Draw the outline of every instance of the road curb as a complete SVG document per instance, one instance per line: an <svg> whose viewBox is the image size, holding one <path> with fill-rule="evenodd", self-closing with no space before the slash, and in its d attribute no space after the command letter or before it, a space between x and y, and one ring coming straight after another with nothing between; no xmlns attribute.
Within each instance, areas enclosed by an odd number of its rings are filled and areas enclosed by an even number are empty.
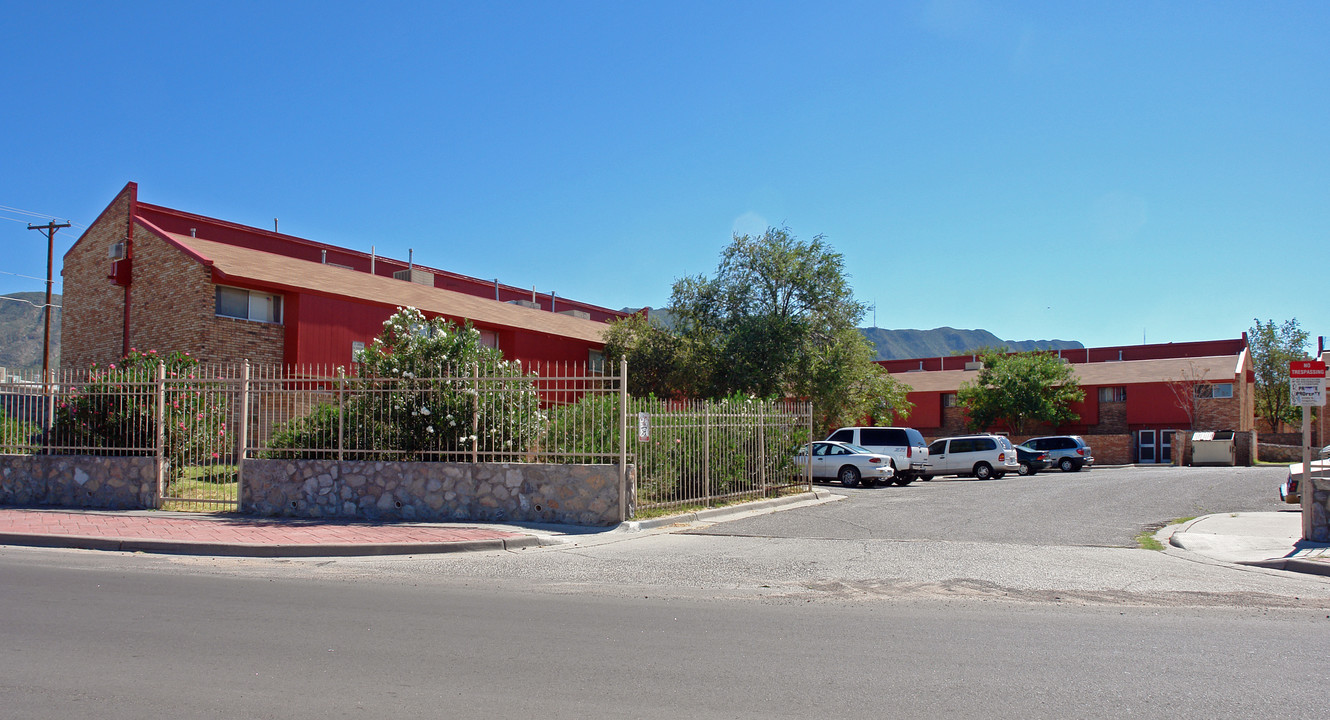
<svg viewBox="0 0 1330 720"><path fill-rule="evenodd" d="M772 509L803 502L826 502L840 497L826 489L814 488L812 491L800 494L722 507L693 511L667 516L637 521L624 521L609 532L637 532L672 525L706 521L716 521L739 514Z"/></svg>
<svg viewBox="0 0 1330 720"><path fill-rule="evenodd" d="M551 537L526 535L520 537L457 541L402 543L339 543L303 544L220 542L38 534L0 533L0 545L186 555L270 558L283 557L337 557L436 554L510 550L560 544L559 540Z"/></svg>

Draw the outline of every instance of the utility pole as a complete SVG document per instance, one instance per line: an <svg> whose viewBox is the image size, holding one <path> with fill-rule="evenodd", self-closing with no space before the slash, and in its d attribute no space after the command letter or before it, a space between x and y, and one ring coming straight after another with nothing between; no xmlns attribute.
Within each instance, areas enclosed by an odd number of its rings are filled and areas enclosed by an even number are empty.
<svg viewBox="0 0 1330 720"><path fill-rule="evenodd" d="M50 337L52 306L53 265L54 234L61 228L67 228L71 226L69 222L57 224L53 220L44 225L28 225L28 230L39 230L44 232L48 240L48 260L44 313L44 337L42 379L44 387L50 380Z"/></svg>

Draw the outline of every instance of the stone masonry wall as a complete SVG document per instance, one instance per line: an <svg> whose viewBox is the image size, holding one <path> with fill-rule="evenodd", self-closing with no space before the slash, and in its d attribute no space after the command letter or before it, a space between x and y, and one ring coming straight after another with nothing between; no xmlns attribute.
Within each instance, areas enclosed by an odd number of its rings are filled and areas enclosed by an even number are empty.
<svg viewBox="0 0 1330 720"><path fill-rule="evenodd" d="M115 509L146 509L155 507L156 475L156 460L152 457L120 457L53 455L0 455L0 505L47 505L65 507Z"/></svg>
<svg viewBox="0 0 1330 720"><path fill-rule="evenodd" d="M618 468L614 465L572 465L311 460L246 460L244 468L244 510L267 516L423 521L526 521L601 526L619 523L619 491ZM629 465L629 488L634 487L635 468ZM630 496L629 516L635 507Z"/></svg>
<svg viewBox="0 0 1330 720"><path fill-rule="evenodd" d="M1327 473L1323 471L1312 473L1311 484L1313 491L1311 507L1311 527L1307 540L1322 543L1330 542L1330 477L1324 477Z"/></svg>

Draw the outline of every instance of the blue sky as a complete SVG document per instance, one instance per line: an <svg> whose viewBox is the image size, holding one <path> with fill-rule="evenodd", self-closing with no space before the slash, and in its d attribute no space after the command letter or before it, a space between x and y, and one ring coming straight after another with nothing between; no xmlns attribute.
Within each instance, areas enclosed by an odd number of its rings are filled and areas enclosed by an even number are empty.
<svg viewBox="0 0 1330 720"><path fill-rule="evenodd" d="M1067 339L1093 346L1237 337L1256 318L1297 319L1313 336L1330 334L1330 303L1309 294L1330 253L1330 2L986 2L982 0L786 3L673 2L426 3L337 3L8 3L0 55L8 98L0 115L4 151L0 176L0 292L43 289L46 259L44 237L25 228L47 214L87 226L128 180L139 182L141 200L234 221L321 241L404 258L409 247L424 264L612 307L665 306L675 278L712 272L731 235L783 224L805 240L821 233L841 253L859 299L877 305L876 324L883 328L981 327L1009 339ZM77 237L78 226L57 235L57 259Z"/></svg>

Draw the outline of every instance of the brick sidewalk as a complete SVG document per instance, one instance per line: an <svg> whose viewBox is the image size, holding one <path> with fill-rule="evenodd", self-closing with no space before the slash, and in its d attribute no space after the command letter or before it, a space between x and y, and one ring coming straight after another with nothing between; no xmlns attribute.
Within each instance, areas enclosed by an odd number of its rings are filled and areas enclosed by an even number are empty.
<svg viewBox="0 0 1330 720"><path fill-rule="evenodd" d="M190 517L175 513L134 512L130 513L70 511L0 508L0 544L179 552L201 552L205 554L262 555L380 554L488 549L501 549L535 543L517 541L537 539L520 533L486 528L439 525L385 524L255 518L219 515Z"/></svg>

